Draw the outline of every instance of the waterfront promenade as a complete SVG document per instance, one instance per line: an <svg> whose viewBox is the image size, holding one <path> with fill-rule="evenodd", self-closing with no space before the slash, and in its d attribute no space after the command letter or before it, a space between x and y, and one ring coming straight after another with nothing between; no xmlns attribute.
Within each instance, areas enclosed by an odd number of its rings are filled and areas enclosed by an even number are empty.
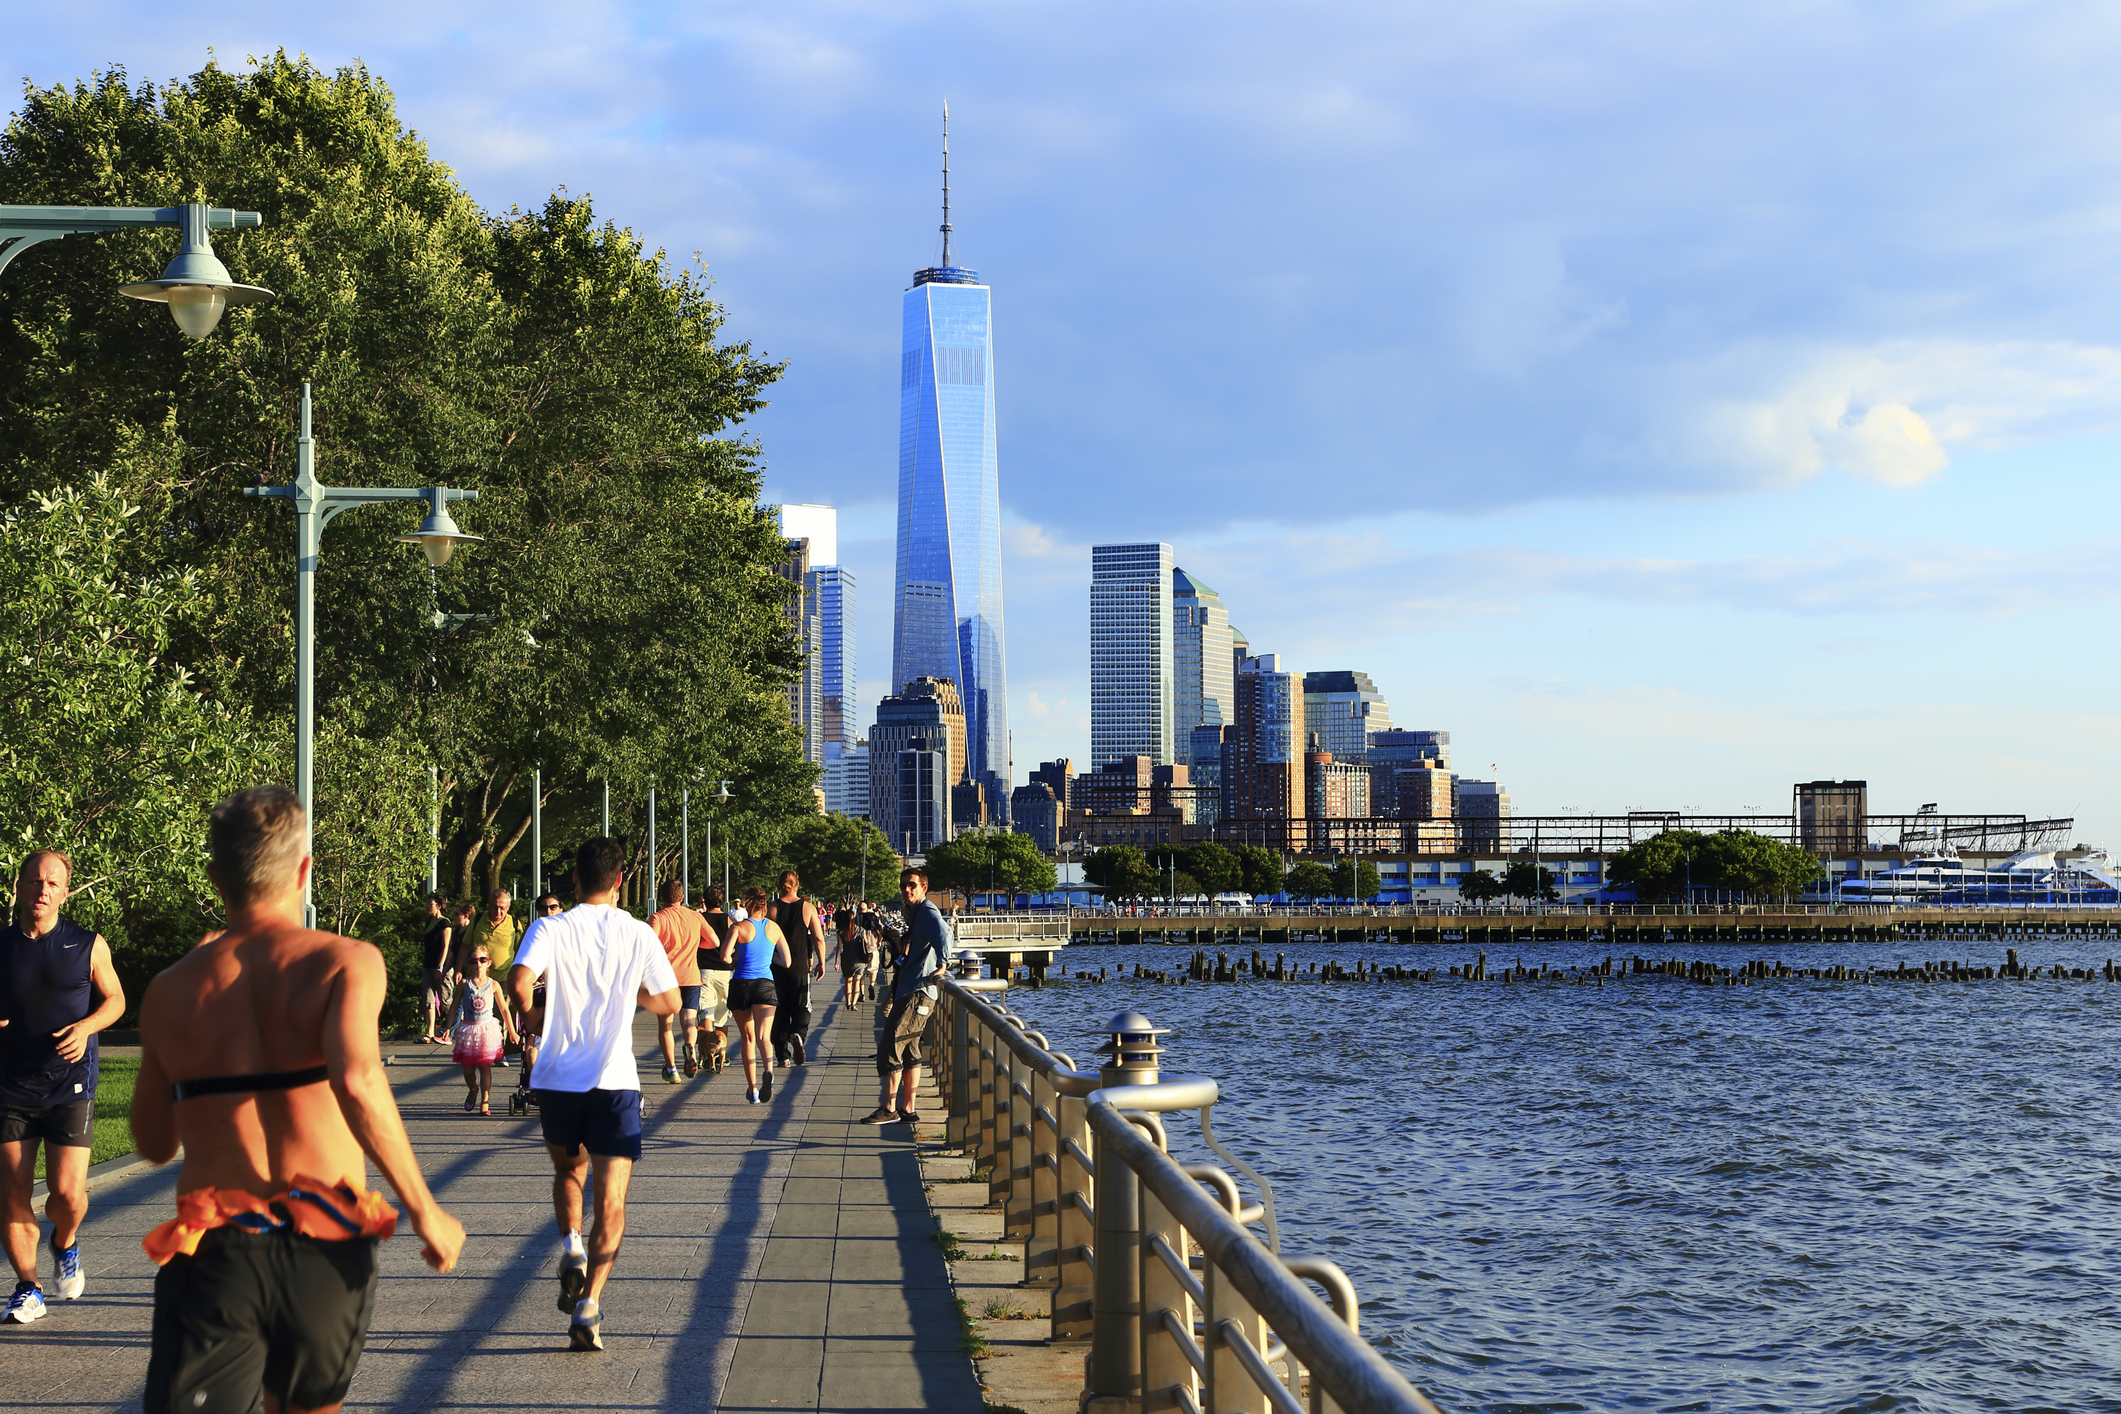
<svg viewBox="0 0 2121 1414"><path fill-rule="evenodd" d="M980 1410L981 1402L907 1129L855 1123L874 1105L873 1020L866 1007L850 1015L834 999L821 1007L810 1066L778 1072L771 1104L747 1106L739 1068L672 1087L660 1082L653 1018L638 1016L634 1033L644 1078L644 1155L630 1191L626 1242L605 1301L605 1352L569 1353L556 1296L549 1165L533 1117L483 1119L463 1113L460 1072L437 1047L387 1046L397 1099L431 1185L469 1233L460 1267L446 1278L426 1269L407 1227L384 1245L378 1305L348 1410L645 1410ZM171 1214L176 1166L100 1183L82 1239L88 1294L30 1327L0 1327L0 1411L137 1410L145 1375L153 1274L139 1238ZM496 1102L515 1074L496 1071Z"/></svg>

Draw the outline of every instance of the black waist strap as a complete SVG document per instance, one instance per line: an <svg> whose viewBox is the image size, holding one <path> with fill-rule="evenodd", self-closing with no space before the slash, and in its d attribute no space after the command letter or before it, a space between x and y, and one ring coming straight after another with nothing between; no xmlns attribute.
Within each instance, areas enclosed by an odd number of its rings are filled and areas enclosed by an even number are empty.
<svg viewBox="0 0 2121 1414"><path fill-rule="evenodd" d="M303 1087L326 1081L329 1075L328 1067L322 1063L310 1067L289 1071L201 1078L177 1082L171 1086L173 1099L178 1102L210 1095L280 1091Z"/></svg>

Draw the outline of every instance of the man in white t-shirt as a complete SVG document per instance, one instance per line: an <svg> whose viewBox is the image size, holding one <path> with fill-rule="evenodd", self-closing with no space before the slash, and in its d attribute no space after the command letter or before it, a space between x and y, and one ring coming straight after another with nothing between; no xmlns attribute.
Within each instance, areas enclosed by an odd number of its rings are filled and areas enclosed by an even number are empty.
<svg viewBox="0 0 2121 1414"><path fill-rule="evenodd" d="M544 1138L554 1165L554 1207L564 1237L559 1270L561 1311L570 1312L569 1345L576 1350L602 1349L600 1299L624 1234L625 1199L633 1165L641 1154L640 1083L631 1036L636 1006L663 1018L678 1012L678 984L661 941L649 926L616 907L623 855L616 841L598 836L579 847L574 875L577 906L563 914L540 917L531 926L509 972L509 990L519 1010L541 1033L534 1080ZM594 1170L596 1210L586 1249L581 1234L584 1179ZM541 1017L532 1012L532 987L542 976L546 996Z"/></svg>

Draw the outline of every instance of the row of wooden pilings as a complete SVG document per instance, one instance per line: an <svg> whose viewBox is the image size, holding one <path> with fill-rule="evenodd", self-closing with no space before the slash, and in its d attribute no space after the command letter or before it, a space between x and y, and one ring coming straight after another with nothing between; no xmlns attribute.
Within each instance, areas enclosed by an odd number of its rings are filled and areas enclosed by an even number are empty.
<svg viewBox="0 0 2121 1414"><path fill-rule="evenodd" d="M1268 919L1160 919L1081 920L1070 937L1074 946L1166 944L1215 948L1226 943L1263 948L1300 943L1457 944L1485 947L1567 942L1599 943L1631 949L1710 943L1839 943L1884 945L1923 941L2021 941L2044 937L2084 939L2121 937L2121 910L2109 916L1983 918L1969 913L1936 916L1800 915L1751 917L1525 916L1489 921L1477 916L1454 918Z"/></svg>
<svg viewBox="0 0 2121 1414"><path fill-rule="evenodd" d="M2062 964L2026 965L2011 948L2002 964L1982 964L1964 960L1926 960L1882 969L1839 964L1806 968L1758 959L1733 965L1698 959L1629 957L1567 967L1545 964L1528 967L1519 961L1491 974L1485 950L1474 963L1423 969L1358 960L1352 968L1333 960L1292 966L1281 952L1270 961L1257 949L1233 962L1226 951L1211 960L1206 949L1196 950L1183 969L1166 970L1135 963L1130 976L1140 982L1209 984L1260 982L1422 981L1457 980L1505 984L1562 983L1602 987L1608 979L1663 977L1710 985L1744 986L1759 981L1798 979L1852 982L1965 982L1999 980L2121 981L2121 968L2110 958L2099 968L2071 968ZM1074 980L1096 982L1110 981L1110 966L1074 971ZM1034 971L1028 980L1034 987L1046 980Z"/></svg>

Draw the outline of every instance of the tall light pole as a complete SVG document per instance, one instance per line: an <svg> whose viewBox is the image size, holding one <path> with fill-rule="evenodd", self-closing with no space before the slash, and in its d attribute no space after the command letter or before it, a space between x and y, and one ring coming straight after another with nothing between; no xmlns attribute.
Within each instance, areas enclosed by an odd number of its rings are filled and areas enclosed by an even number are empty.
<svg viewBox="0 0 2121 1414"><path fill-rule="evenodd" d="M195 203L163 208L0 206L0 271L31 246L71 234L99 234L156 226L177 226L183 230L182 246L159 279L120 286L120 292L134 298L167 304L180 329L192 340L204 340L213 330L228 307L273 299L273 291L236 282L211 248L209 230L261 226L261 215Z"/></svg>
<svg viewBox="0 0 2121 1414"><path fill-rule="evenodd" d="M726 841L723 846L724 906L725 910L731 906L734 901L730 896L731 881L730 876L731 868L728 847ZM719 788L718 794L713 798L720 804L726 807L727 802L733 798L729 788L731 781L724 779L716 782Z"/></svg>
<svg viewBox="0 0 2121 1414"><path fill-rule="evenodd" d="M542 832L542 763L533 765L531 815L531 850L533 862L533 885L537 896L545 893L545 877L543 873Z"/></svg>
<svg viewBox="0 0 2121 1414"><path fill-rule="evenodd" d="M646 862L645 875L647 889L644 905L652 914L657 899L656 886L656 792L652 775L647 790Z"/></svg>
<svg viewBox="0 0 2121 1414"><path fill-rule="evenodd" d="M460 531L446 508L449 501L476 500L477 492L436 486L423 488L337 488L323 485L316 479L310 384L302 383L296 474L292 484L245 488L245 495L290 499L297 513L297 548L296 783L298 796L313 825L314 721L314 594L321 533L336 516L358 506L425 499L431 511L416 531L395 538L420 547L434 569L446 565L457 545L483 539ZM305 887L304 925L315 927L315 906Z"/></svg>
<svg viewBox="0 0 2121 1414"><path fill-rule="evenodd" d="M690 872L689 825L689 784L681 786L681 848L680 879L689 896L691 879Z"/></svg>

